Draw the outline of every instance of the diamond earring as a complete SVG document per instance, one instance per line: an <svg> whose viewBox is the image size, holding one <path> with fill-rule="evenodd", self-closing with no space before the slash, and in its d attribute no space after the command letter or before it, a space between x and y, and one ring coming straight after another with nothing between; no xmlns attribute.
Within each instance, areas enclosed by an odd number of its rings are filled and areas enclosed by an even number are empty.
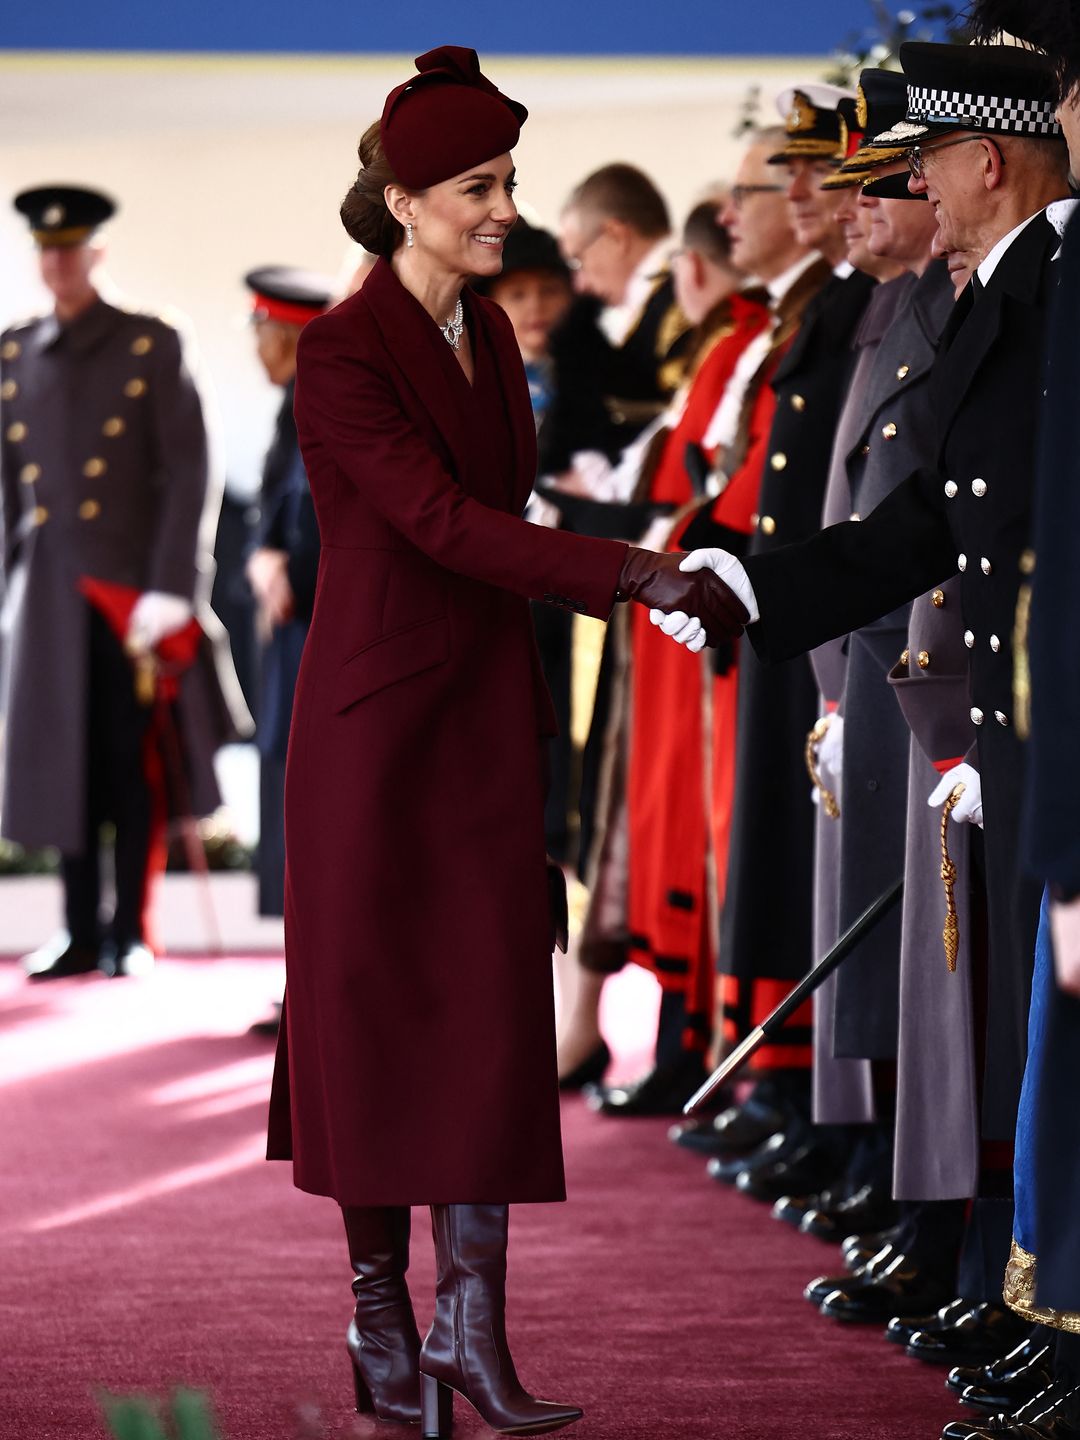
<svg viewBox="0 0 1080 1440"><path fill-rule="evenodd" d="M414 245L414 227L411 222L407 222L405 227L406 237L406 244L408 248L412 248Z"/></svg>

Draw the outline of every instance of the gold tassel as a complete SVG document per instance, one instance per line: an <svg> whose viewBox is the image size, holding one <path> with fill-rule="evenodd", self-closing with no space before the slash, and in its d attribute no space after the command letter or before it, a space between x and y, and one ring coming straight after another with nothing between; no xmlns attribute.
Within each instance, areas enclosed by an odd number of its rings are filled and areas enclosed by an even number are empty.
<svg viewBox="0 0 1080 1440"><path fill-rule="evenodd" d="M943 941L948 970L952 973L956 972L959 947L959 928L954 893L957 876L957 868L949 853L947 832L951 814L965 790L964 783L958 783L946 800L942 811L940 836L942 858L940 871L945 890L946 914L943 931Z"/></svg>
<svg viewBox="0 0 1080 1440"><path fill-rule="evenodd" d="M825 813L831 819L838 819L840 815L840 808L835 795L825 786L817 766L817 749L827 732L831 717L822 717L817 721L807 737L805 749L805 761L810 780L819 793Z"/></svg>

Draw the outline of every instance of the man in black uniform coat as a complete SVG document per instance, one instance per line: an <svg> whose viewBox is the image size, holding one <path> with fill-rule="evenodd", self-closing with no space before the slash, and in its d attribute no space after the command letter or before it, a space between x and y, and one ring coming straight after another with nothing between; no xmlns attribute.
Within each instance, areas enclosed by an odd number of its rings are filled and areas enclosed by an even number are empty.
<svg viewBox="0 0 1080 1440"><path fill-rule="evenodd" d="M961 600L971 661L971 719L977 728L990 919L990 956L986 1003L987 1064L983 1097L984 1136L1011 1141L1022 1072L1038 895L1018 869L1016 846L1023 782L1023 756L1012 717L1012 635L1022 552L1028 539L1043 342L1059 239L1044 210L1067 193L1067 157L1056 120L1054 76L1046 60L1013 47L907 44L900 51L909 89L911 187L937 208L940 240L946 248L982 256L975 278L950 317L930 382L937 403L937 464L915 473L859 524L843 523L792 549L748 557L742 577L717 553L687 563L721 565L749 608L751 641L762 658L781 661L838 633L849 632L961 571ZM958 134L921 143L918 130L947 122Z"/></svg>
<svg viewBox="0 0 1080 1440"><path fill-rule="evenodd" d="M260 757L260 825L258 854L259 914L269 916L284 914L284 773L294 691L304 642L313 609L319 554L319 532L297 438L293 409L297 344L303 325L326 309L332 297L333 283L327 277L293 267L272 266L250 271L244 281L253 294L253 319L258 356L270 381L284 390L273 437L264 465L255 544L247 564L247 575L256 599L262 647L256 739Z"/></svg>

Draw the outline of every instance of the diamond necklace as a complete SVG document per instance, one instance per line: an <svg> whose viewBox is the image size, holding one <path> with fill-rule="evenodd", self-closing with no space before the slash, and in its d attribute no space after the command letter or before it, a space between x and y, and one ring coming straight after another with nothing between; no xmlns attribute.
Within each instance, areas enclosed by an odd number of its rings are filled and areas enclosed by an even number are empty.
<svg viewBox="0 0 1080 1440"><path fill-rule="evenodd" d="M459 349L461 338L465 328L462 301L459 296L453 315L444 324L440 324L440 328L446 340L455 350Z"/></svg>

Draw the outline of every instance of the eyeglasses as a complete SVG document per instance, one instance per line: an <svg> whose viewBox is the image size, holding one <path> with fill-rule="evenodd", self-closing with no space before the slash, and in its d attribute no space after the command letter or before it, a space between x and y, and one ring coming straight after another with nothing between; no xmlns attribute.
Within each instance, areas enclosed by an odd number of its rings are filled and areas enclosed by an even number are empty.
<svg viewBox="0 0 1080 1440"><path fill-rule="evenodd" d="M777 184L752 184L740 185L736 184L732 189L730 193L731 202L737 209L742 207L747 197L754 194L769 193L782 193L786 190L785 186Z"/></svg>
<svg viewBox="0 0 1080 1440"><path fill-rule="evenodd" d="M918 180L924 179L925 170L925 158L943 150L968 143L985 141L993 145L998 154L1001 165L1005 165L1005 158L998 144L988 135L973 135L941 144L924 147L917 145L907 152L907 163L912 176Z"/></svg>

